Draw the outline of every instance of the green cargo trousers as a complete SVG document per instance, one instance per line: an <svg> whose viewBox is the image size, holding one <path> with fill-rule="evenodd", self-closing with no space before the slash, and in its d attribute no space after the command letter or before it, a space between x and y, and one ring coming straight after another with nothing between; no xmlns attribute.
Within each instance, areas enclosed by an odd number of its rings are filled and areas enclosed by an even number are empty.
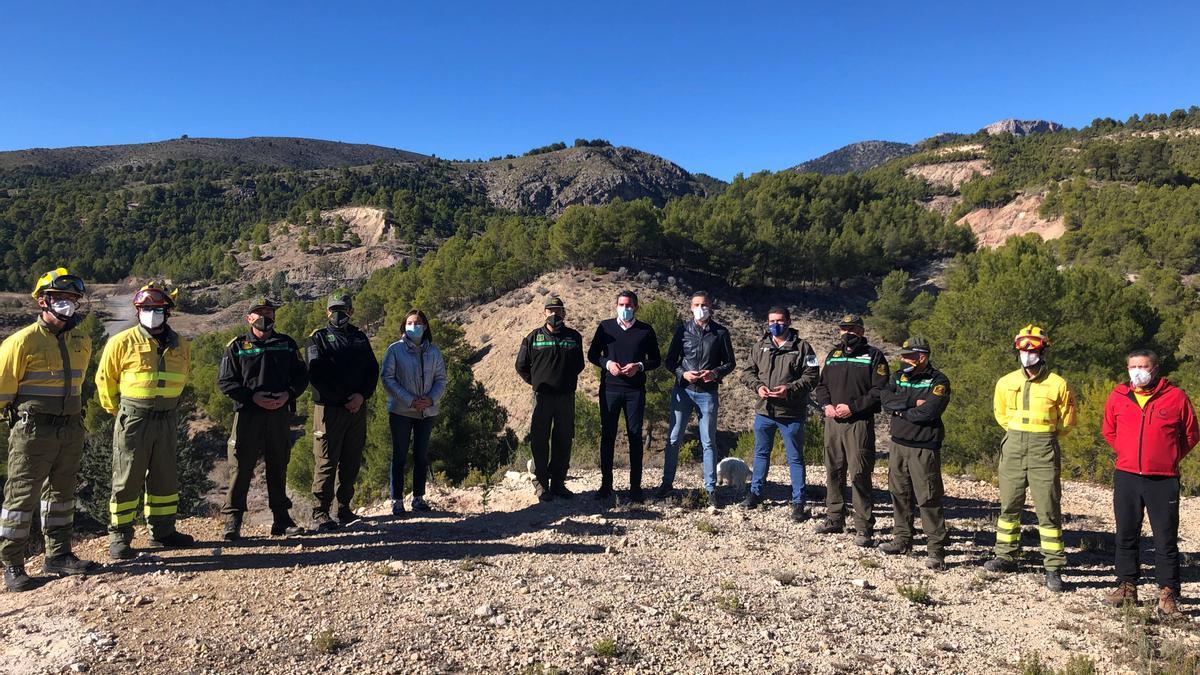
<svg viewBox="0 0 1200 675"><path fill-rule="evenodd" d="M824 424L824 456L826 472L826 519L833 523L845 523L845 508L843 491L848 475L851 483L854 525L857 533L870 535L874 531L875 519L873 512L872 477L876 456L873 419L842 422L826 418Z"/></svg>
<svg viewBox="0 0 1200 675"><path fill-rule="evenodd" d="M5 485L3 509L0 513L0 560L6 565L23 565L27 552L27 544L40 491L41 524L45 538L46 556L53 557L70 553L75 507L75 495L84 441L84 432L81 415L55 416L21 412L9 433L8 480Z"/></svg>
<svg viewBox="0 0 1200 675"><path fill-rule="evenodd" d="M226 502L222 511L227 516L240 515L247 510L247 496L256 465L260 457L264 458L269 509L276 515L286 514L292 505L286 494L286 472L292 444L290 428L292 412L285 407L273 412L251 406L235 413L232 434L228 444L228 457L230 480Z"/></svg>
<svg viewBox="0 0 1200 675"><path fill-rule="evenodd" d="M160 539L174 532L178 506L177 444L178 434L177 416L175 409L156 411L121 405L114 422L112 490L110 502L109 542L132 542L137 507L144 494L144 511L151 538Z"/></svg>
<svg viewBox="0 0 1200 675"><path fill-rule="evenodd" d="M888 461L888 482L893 501L894 515L893 535L897 543L912 544L914 512L919 510L923 530L927 539L926 550L929 557L943 558L948 537L942 502L944 490L941 472L940 451L933 449L906 446L892 440Z"/></svg>
<svg viewBox="0 0 1200 675"><path fill-rule="evenodd" d="M1061 455L1056 434L1049 432L1033 432L1008 430L1003 441L999 466L1000 515L998 519L995 549L995 557L1008 561L1014 561L1020 553L1020 517L1025 504L1027 487L1032 495L1038 522L1040 544L1045 570L1058 570L1066 564L1062 534L1061 501Z"/></svg>
<svg viewBox="0 0 1200 675"><path fill-rule="evenodd" d="M315 499L314 516L318 513L328 514L336 492L337 503L348 507L354 495L354 487L362 462L367 430L366 403L353 415L342 405L329 406L313 405L314 475L312 490Z"/></svg>

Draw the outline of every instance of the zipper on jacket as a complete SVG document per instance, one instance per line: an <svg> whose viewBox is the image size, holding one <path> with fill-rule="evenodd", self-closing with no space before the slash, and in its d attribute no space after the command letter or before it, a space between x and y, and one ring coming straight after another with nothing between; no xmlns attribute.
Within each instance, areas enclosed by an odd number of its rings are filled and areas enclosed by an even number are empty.
<svg viewBox="0 0 1200 675"><path fill-rule="evenodd" d="M60 414L65 415L66 404L71 395L72 379L73 378L69 351L66 344L65 330L59 332L56 336L61 357L63 364L63 400L60 406Z"/></svg>
<svg viewBox="0 0 1200 675"><path fill-rule="evenodd" d="M1142 422L1139 429L1138 463L1138 471L1139 475L1144 475L1142 463L1142 450L1145 426L1149 416L1149 411L1148 407L1151 401L1147 401L1147 407L1141 408L1142 416Z"/></svg>

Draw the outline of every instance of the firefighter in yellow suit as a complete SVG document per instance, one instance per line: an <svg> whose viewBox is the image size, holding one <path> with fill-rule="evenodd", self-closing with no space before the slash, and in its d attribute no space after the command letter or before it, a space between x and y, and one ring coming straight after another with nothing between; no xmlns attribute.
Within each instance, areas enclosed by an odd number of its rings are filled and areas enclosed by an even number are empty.
<svg viewBox="0 0 1200 675"><path fill-rule="evenodd" d="M42 568L47 575L87 574L98 570L98 564L77 558L71 550L75 504L75 494L84 442L82 415L82 383L92 352L90 337L75 329L82 317L76 311L86 292L83 280L60 267L39 277L32 294L41 310L37 321L10 336L0 344L0 407L10 424L7 477L0 520L0 558L3 562L5 587L11 591L28 591L36 585L24 569L28 541L40 494L41 525L45 537L46 555Z"/></svg>
<svg viewBox="0 0 1200 675"><path fill-rule="evenodd" d="M194 538L175 529L179 497L176 455L179 425L177 417L178 401L187 382L189 359L189 342L173 330L168 322L178 291L171 293L152 283L140 289L132 301L138 315L138 324L115 335L106 342L96 373L97 392L101 406L115 418L113 453L112 494L109 505L109 554L113 560L133 559L137 554L131 545L137 508L142 501L150 536L149 548L184 547L194 543Z"/></svg>
<svg viewBox="0 0 1200 675"><path fill-rule="evenodd" d="M1060 571L1066 563L1062 535L1061 496L1061 452L1058 440L1077 422L1074 398L1065 380L1051 371L1045 360L1045 350L1051 343L1042 328L1028 324L1015 336L1014 343L1022 367L998 380L994 395L994 416L1005 432L999 465L1000 514L998 520L994 559L985 562L985 569L994 572L1011 572L1017 570L1017 558L1020 553L1020 519L1028 488L1034 500L1047 589L1058 592L1065 590Z"/></svg>

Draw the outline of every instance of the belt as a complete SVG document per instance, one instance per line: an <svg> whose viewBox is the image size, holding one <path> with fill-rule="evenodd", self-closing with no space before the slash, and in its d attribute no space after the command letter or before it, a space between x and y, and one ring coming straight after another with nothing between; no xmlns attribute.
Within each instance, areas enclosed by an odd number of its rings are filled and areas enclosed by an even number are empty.
<svg viewBox="0 0 1200 675"><path fill-rule="evenodd" d="M45 413L22 412L18 414L27 420L31 420L38 424L45 424L55 426L65 426L72 421L78 419L79 415L62 415L62 416Z"/></svg>
<svg viewBox="0 0 1200 675"><path fill-rule="evenodd" d="M153 410L146 408L131 407L123 407L119 410L128 415L159 420L167 418L175 410Z"/></svg>

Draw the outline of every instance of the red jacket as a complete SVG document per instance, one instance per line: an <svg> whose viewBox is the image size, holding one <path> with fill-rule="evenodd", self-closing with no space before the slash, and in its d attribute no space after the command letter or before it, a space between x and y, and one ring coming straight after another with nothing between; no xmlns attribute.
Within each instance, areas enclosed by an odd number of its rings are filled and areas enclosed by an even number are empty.
<svg viewBox="0 0 1200 675"><path fill-rule="evenodd" d="M1117 385L1106 401L1102 434L1116 453L1115 466L1117 470L1148 476L1178 476L1180 462L1200 440L1200 426L1190 401L1183 390L1160 378L1144 408L1139 406L1129 384Z"/></svg>

